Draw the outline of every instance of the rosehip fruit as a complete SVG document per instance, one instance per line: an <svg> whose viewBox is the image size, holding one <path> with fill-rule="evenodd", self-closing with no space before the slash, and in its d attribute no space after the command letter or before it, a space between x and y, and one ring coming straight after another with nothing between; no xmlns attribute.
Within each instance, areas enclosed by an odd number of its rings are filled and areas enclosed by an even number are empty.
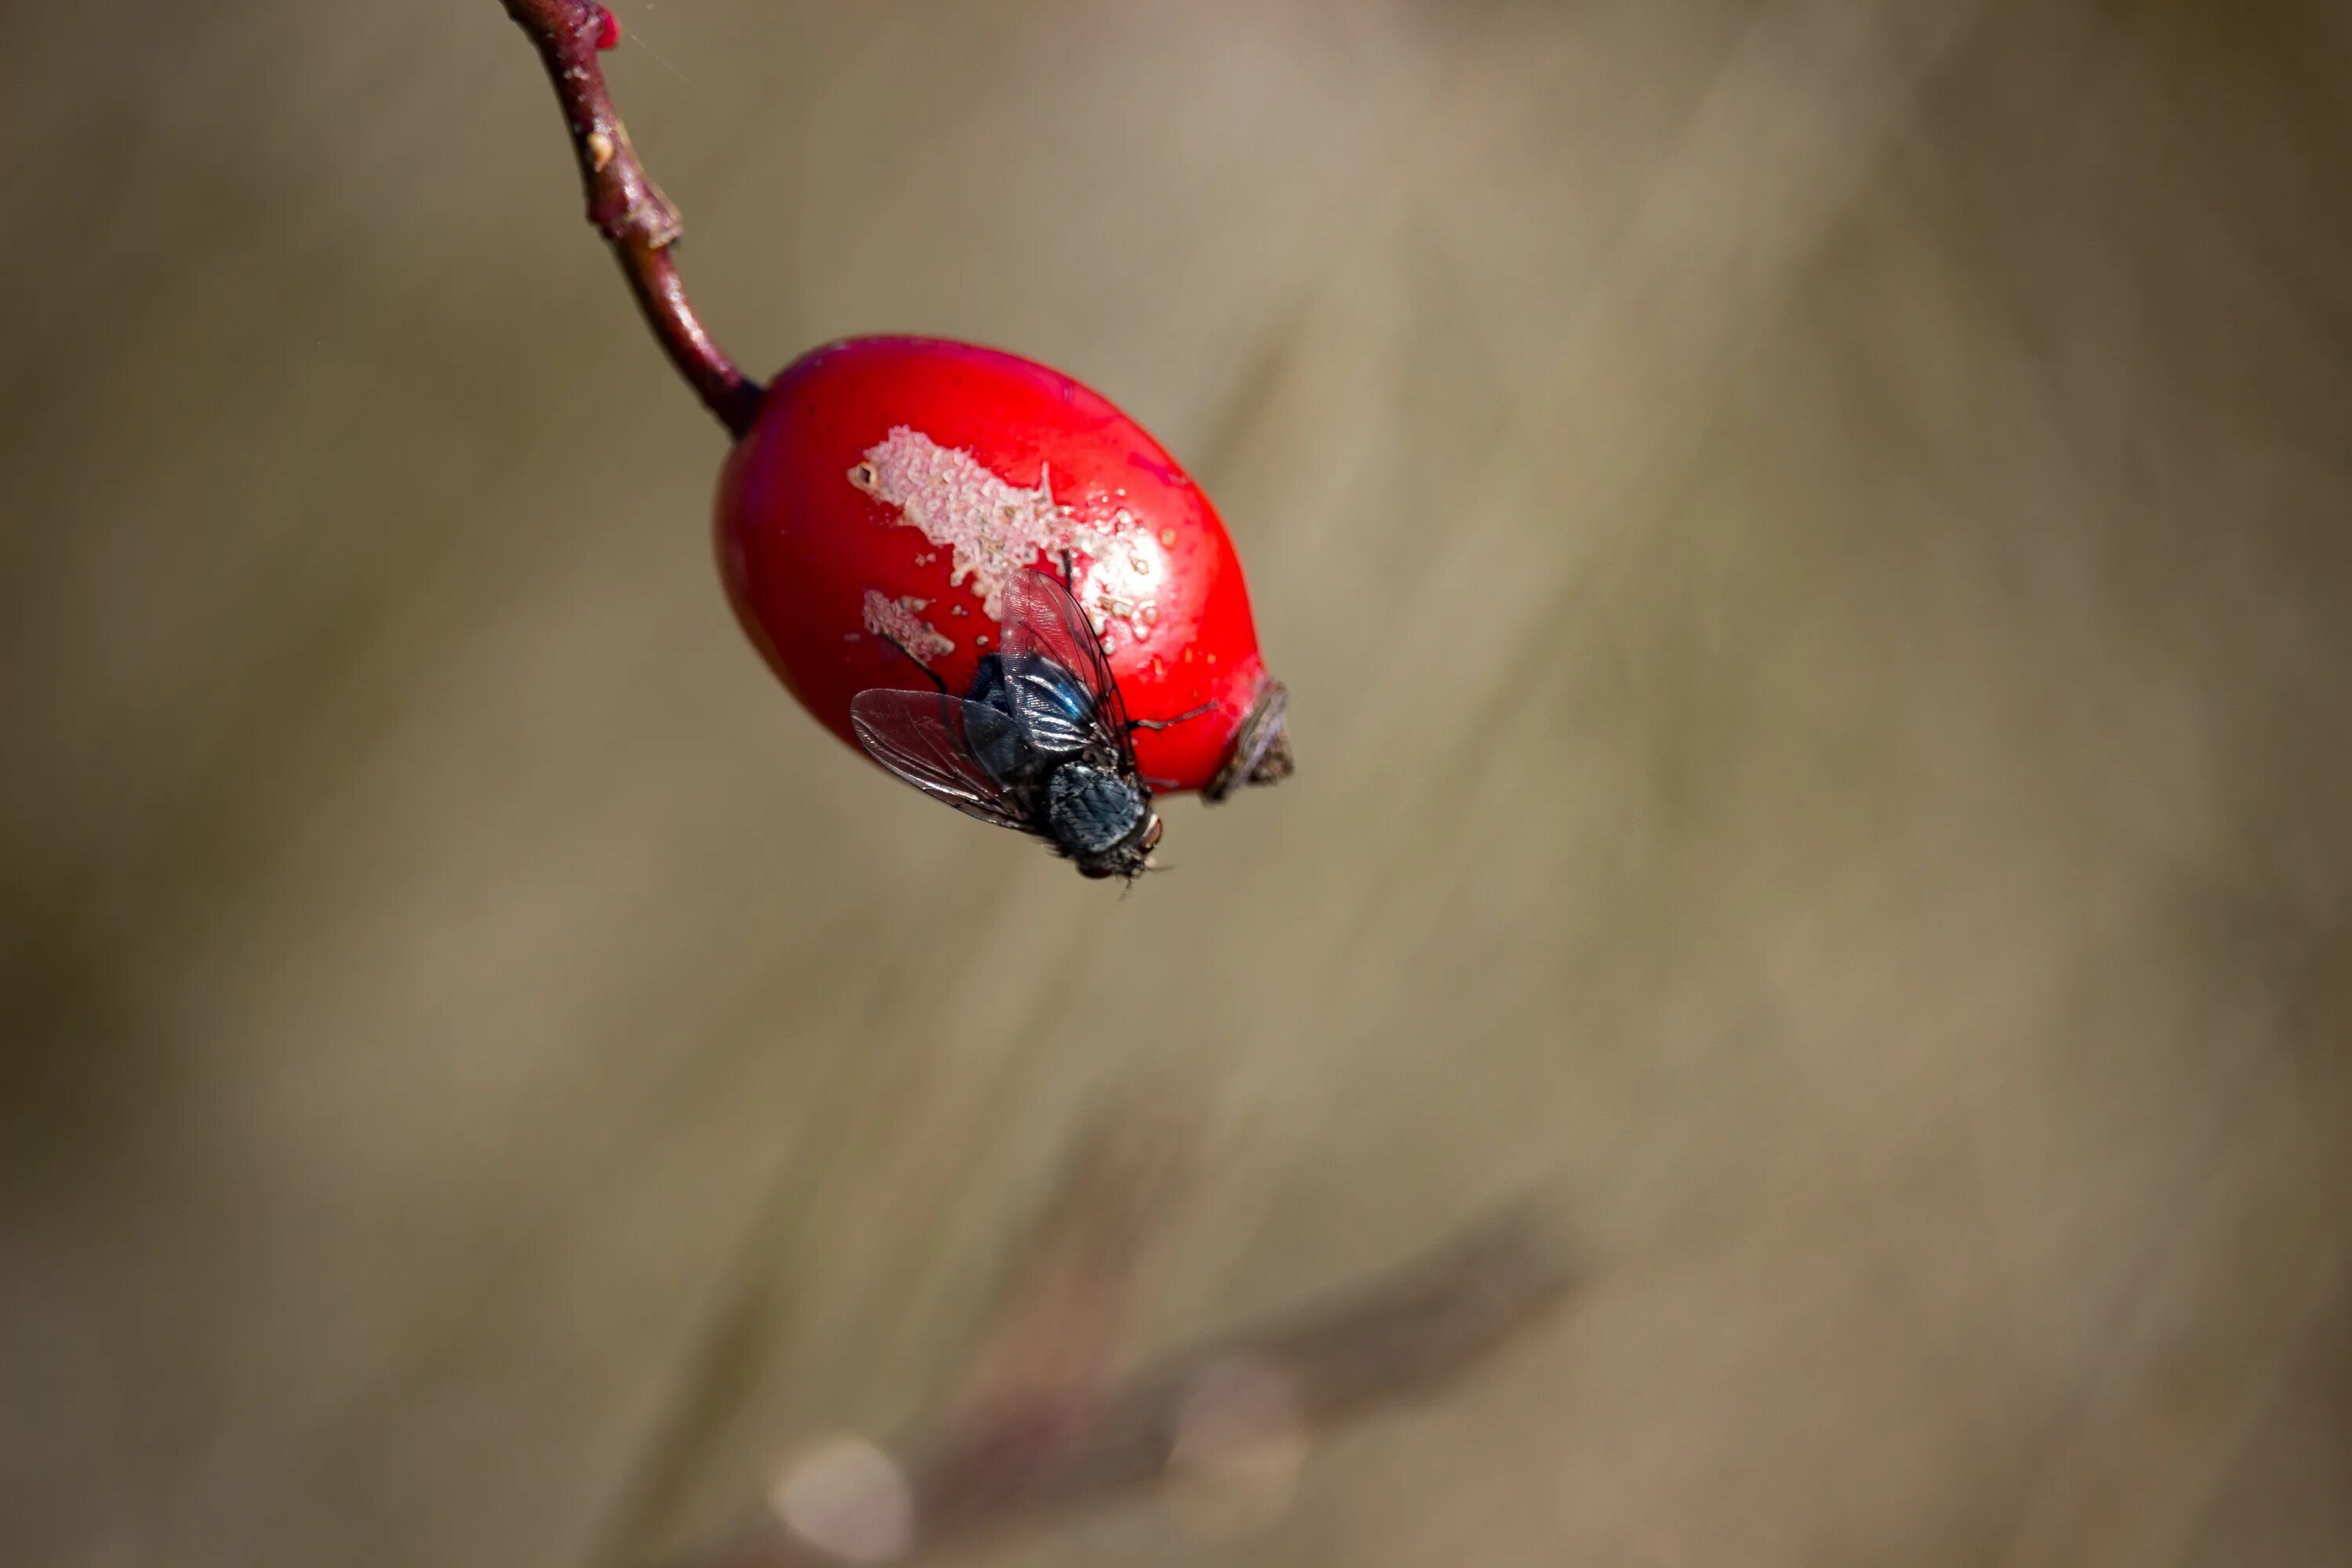
<svg viewBox="0 0 2352 1568"><path fill-rule="evenodd" d="M965 690L1003 631L997 619L1013 573L1070 568L1072 589L1098 634L1129 716L1182 721L1134 735L1138 763L1151 785L1222 799L1244 784L1272 783L1291 772L1283 686L1264 667L1239 560L1214 507L1162 447L1109 401L1060 372L1005 353L942 340L877 336L842 342L811 352L777 376L724 468L716 509L718 557L736 616L780 679L819 721L853 746L852 700L871 689Z"/></svg>

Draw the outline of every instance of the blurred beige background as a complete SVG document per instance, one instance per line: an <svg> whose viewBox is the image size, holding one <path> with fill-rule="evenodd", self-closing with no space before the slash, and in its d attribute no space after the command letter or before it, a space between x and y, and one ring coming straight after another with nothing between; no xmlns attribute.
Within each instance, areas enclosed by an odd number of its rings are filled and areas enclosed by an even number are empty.
<svg viewBox="0 0 2352 1568"><path fill-rule="evenodd" d="M170 8L10 5L6 16L0 823L0 1560L11 1564L614 1564L752 1497L779 1444L909 1419L963 1357L1088 1103L1148 1073L1209 1105L1214 1160L1151 1296L1139 1348L1165 1348L1378 1269L1529 1186L1568 1216L1582 1291L1508 1363L1318 1448L1289 1511L1265 1533L1204 1545L1139 1503L977 1555L1003 1563L2291 1565L2352 1563L2352 837L2343 771L2352 742L2352 10L2154 0L623 1L614 89L652 170L688 215L688 281L721 341L761 372L835 334L906 329L981 338L1062 364L1122 402L1196 469L1243 543L1270 658L1293 685L1299 776L1219 812L1176 808L1164 877L1124 900L884 781L793 709L729 622L705 537L720 435L659 362L588 229L545 80L499 6L194 0Z"/></svg>

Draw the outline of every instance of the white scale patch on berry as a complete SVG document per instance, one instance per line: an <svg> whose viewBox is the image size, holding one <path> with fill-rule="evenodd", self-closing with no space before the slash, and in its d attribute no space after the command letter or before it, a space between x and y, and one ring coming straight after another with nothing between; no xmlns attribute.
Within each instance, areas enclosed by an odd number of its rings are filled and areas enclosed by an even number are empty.
<svg viewBox="0 0 2352 1568"><path fill-rule="evenodd" d="M870 588L864 593L863 619L866 631L877 637L891 638L919 662L928 666L934 659L953 652L956 644L923 619L921 614L930 602L919 596L906 596L894 599Z"/></svg>
<svg viewBox="0 0 2352 1568"><path fill-rule="evenodd" d="M1125 621L1140 640L1159 614L1151 599L1167 563L1156 542L1123 506L1102 521L1083 518L1053 497L1050 469L1034 488L1017 487L989 468L967 449L945 447L920 432L903 426L895 427L846 474L852 486L898 510L903 522L917 528L932 545L952 552L951 585L969 584L991 619L1001 617L1002 594L1014 574L1067 552L1087 554L1095 563L1080 584L1082 599L1099 633L1114 619Z"/></svg>

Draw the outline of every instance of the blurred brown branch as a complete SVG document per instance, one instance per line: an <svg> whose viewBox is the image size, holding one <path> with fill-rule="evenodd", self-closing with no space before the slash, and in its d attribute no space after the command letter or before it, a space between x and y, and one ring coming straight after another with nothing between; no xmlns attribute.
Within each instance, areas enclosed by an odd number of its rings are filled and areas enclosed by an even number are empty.
<svg viewBox="0 0 2352 1568"><path fill-rule="evenodd" d="M704 1568L799 1568L805 1564L907 1561L951 1543L1155 1485L1223 1514L1278 1511L1313 1434L1348 1417L1434 1392L1559 1303L1570 1276L1537 1210L1516 1207L1457 1236L1392 1275L1288 1318L1213 1339L1120 1383L1107 1375L1149 1244L1191 1163L1189 1121L1129 1116L1107 1121L1074 1158L1003 1314L939 1429L883 1449L856 1440L834 1443L787 1463L763 1514L725 1546L696 1560Z"/></svg>
<svg viewBox="0 0 2352 1568"><path fill-rule="evenodd" d="M610 244L648 325L676 368L731 435L740 437L749 428L763 393L760 384L745 376L712 340L688 301L669 249L682 235L681 217L643 168L606 89L597 55L618 41L618 23L595 0L502 0L507 11L536 46L553 85L575 148L587 196L589 220Z"/></svg>

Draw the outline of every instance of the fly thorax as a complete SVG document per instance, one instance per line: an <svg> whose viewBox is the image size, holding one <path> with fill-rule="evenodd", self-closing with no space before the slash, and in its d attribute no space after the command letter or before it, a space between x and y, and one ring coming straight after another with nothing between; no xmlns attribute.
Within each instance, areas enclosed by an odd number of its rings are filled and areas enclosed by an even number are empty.
<svg viewBox="0 0 2352 1568"><path fill-rule="evenodd" d="M1108 852L1139 830L1149 814L1148 803L1137 788L1118 773L1077 762L1056 768L1045 784L1045 814L1055 841L1078 855L1099 856Z"/></svg>
<svg viewBox="0 0 2352 1568"><path fill-rule="evenodd" d="M1093 738L1097 706L1093 693L1076 674L1053 658L1032 653L984 656L967 700L1002 712L1013 721L1023 755L1012 760L1015 766L1076 755Z"/></svg>

